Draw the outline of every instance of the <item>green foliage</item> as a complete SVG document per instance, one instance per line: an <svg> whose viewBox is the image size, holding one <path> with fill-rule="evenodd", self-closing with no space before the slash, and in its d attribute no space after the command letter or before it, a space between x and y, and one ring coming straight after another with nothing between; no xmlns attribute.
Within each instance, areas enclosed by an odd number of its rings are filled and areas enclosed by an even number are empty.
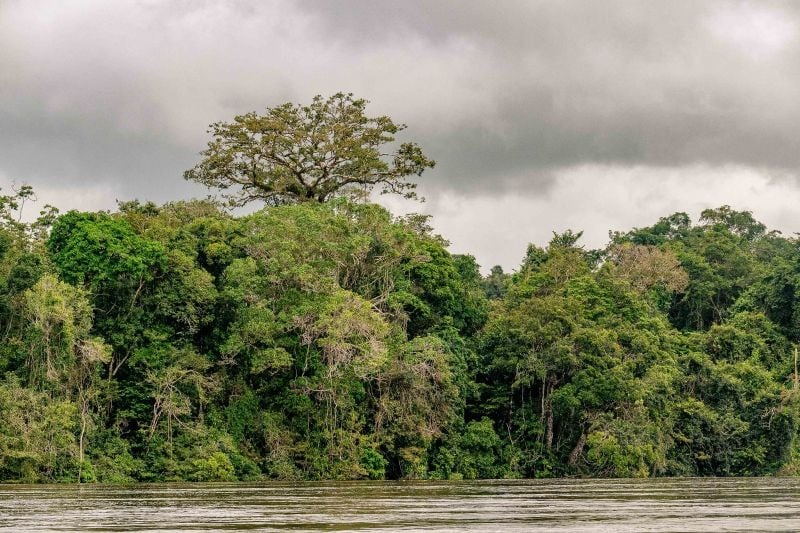
<svg viewBox="0 0 800 533"><path fill-rule="evenodd" d="M363 448L360 460L360 463L366 472L367 477L374 480L379 479L383 479L385 475L385 470L388 463L386 459L376 450L370 447Z"/></svg>
<svg viewBox="0 0 800 533"><path fill-rule="evenodd" d="M217 451L208 456L192 460L192 470L188 477L194 481L231 481L237 479L234 475L235 469L231 459L223 452Z"/></svg>
<svg viewBox="0 0 800 533"><path fill-rule="evenodd" d="M492 421L485 417L480 420L468 422L461 432L449 435L443 447L439 449L433 461L434 467L433 476L449 479L480 479L505 477L508 473L508 466L503 464L504 456L504 443L494 430Z"/></svg>
<svg viewBox="0 0 800 533"><path fill-rule="evenodd" d="M8 376L5 383L0 384L0 411L3 415L0 427L0 475L2 479L29 482L75 481L79 462L76 432L78 407L75 403L67 400L53 401L49 394L23 387L15 377Z"/></svg>
<svg viewBox="0 0 800 533"><path fill-rule="evenodd" d="M211 139L199 164L185 173L185 178L222 190L232 205L240 206L254 200L262 200L271 205L310 201L324 202L338 196L366 195L376 186L380 186L382 192L398 193L413 198L415 184L406 180L407 176L418 175L435 164L413 143L402 143L391 155L384 152L405 125L395 124L388 116L370 117L365 116L367 100L353 98L352 94L338 93L326 99L317 95L309 106L287 104L267 109L263 116L253 112L235 117L231 123L218 122L210 126Z"/></svg>
<svg viewBox="0 0 800 533"><path fill-rule="evenodd" d="M578 232L556 233L545 248L530 244L519 270L510 276L497 266L484 278L472 255L452 255L422 215L396 218L380 206L337 199L329 202L297 201L289 185L263 197L281 205L236 218L212 201L120 204L118 213L68 213L56 219L51 209L32 225L18 222L18 211L33 198L30 188L0 198L0 336L0 481L40 482L228 481L270 479L464 479L561 476L764 475L800 472L800 382L794 357L800 336L800 247L797 240L769 232L749 214L725 207L704 211L697 226L682 212L662 219L652 227L614 234L606 250L584 250ZM303 121L332 103L318 99L310 108L276 107L274 119L292 121L300 136L312 133ZM348 140L340 148L374 170L380 165ZM237 122L236 128L279 128L261 116ZM363 102L340 96L340 102L353 119L363 110ZM390 127L389 122L364 118L359 128ZM276 181L286 173L276 164L264 170ZM345 193L339 189L310 196L318 201Z"/></svg>
<svg viewBox="0 0 800 533"><path fill-rule="evenodd" d="M72 211L60 217L54 225L48 241L48 249L62 279L73 284L84 284L98 292L109 286L121 285L136 288L140 283L151 280L156 274L163 260L163 248L138 236L129 224L104 213L80 213Z"/></svg>
<svg viewBox="0 0 800 533"><path fill-rule="evenodd" d="M127 222L104 213L80 213L72 211L59 218L53 226L47 245L51 260L60 278L65 282L84 288L92 295L95 329L115 350L116 360L121 361L128 357L134 348L140 345L152 310L143 304L157 277L162 276L166 266L166 254L163 246L139 236Z"/></svg>

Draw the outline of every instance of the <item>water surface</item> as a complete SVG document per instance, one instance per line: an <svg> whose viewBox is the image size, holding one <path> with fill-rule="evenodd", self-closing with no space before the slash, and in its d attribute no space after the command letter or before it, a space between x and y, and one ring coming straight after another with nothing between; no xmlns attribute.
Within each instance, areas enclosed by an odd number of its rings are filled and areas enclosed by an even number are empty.
<svg viewBox="0 0 800 533"><path fill-rule="evenodd" d="M440 482L346 482L314 483L106 485L63 486L0 485L0 529L11 531L196 531L233 530L274 531L577 531L800 531L800 479L786 478L734 479L584 480Z"/></svg>

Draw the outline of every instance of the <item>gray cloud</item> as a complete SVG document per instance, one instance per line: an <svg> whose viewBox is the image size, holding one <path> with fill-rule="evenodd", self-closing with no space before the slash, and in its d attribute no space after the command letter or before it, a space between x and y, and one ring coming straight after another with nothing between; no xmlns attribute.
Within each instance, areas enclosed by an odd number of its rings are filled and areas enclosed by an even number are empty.
<svg viewBox="0 0 800 533"><path fill-rule="evenodd" d="M721 0L666 2L564 0L559 2L457 0L385 2L370 0L315 1L241 0L234 1L78 0L68 3L45 0L0 0L0 185L12 178L54 191L102 190L118 196L166 200L206 193L181 179L182 171L193 165L205 143L207 124L288 101L306 102L314 95L346 90L371 100L370 112L389 115L409 125L405 138L417 140L439 164L422 179L421 190L430 198L483 199L533 195L544 198L554 190L564 191L563 178L576 168L707 169L736 167L795 179L800 164L800 139L793 130L800 119L800 7L789 1L736 2ZM446 216L446 205L432 200L436 216ZM595 179L615 179L616 173L598 172ZM703 172L693 170L686 179L702 179Z"/></svg>
<svg viewBox="0 0 800 533"><path fill-rule="evenodd" d="M792 95L800 85L797 8L786 2L688 2L666 3L638 2L438 2L433 9L424 1L397 3L388 11L367 0L339 3L300 2L324 22L328 37L355 46L395 46L412 36L422 36L433 50L461 40L474 44L474 79L494 78L483 86L487 106L473 116L466 107L467 124L456 124L448 136L430 138L429 145L442 156L444 179L452 188L495 188L494 176L527 175L535 182L544 171L588 163L671 165L731 163L796 170L800 164L800 139L792 133L800 111ZM525 179L499 180L510 188L531 186Z"/></svg>

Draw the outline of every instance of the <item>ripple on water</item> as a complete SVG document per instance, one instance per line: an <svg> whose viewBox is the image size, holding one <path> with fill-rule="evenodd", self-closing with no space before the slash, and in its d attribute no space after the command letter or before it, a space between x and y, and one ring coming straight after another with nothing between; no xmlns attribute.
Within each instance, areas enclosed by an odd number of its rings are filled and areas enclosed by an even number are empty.
<svg viewBox="0 0 800 533"><path fill-rule="evenodd" d="M190 484L46 486L0 485L0 529L12 531L198 531L223 530L298 531L574 531L585 532L610 531L800 531L800 480L789 478L701 479L611 480L507 480L464 482L377 482L221 484Z"/></svg>

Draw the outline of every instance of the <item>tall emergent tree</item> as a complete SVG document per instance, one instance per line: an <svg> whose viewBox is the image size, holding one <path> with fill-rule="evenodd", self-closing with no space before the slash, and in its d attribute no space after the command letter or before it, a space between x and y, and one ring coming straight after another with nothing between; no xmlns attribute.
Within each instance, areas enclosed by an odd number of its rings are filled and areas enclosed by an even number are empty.
<svg viewBox="0 0 800 533"><path fill-rule="evenodd" d="M267 109L263 116L253 112L235 117L232 123L219 122L211 125L209 131L212 135L202 161L183 175L186 179L226 191L224 195L233 206L241 206L253 200L261 200L270 205L311 201L322 202L336 196L351 196L367 193L378 185L382 193L397 193L409 198L415 197L415 184L407 180L408 176L419 175L427 168L433 167L436 162L427 158L416 143L403 143L392 150L394 135L407 127L386 116L372 117L365 116L366 100L353 98L352 94L338 93L326 99L318 95L308 107L289 103Z"/></svg>

